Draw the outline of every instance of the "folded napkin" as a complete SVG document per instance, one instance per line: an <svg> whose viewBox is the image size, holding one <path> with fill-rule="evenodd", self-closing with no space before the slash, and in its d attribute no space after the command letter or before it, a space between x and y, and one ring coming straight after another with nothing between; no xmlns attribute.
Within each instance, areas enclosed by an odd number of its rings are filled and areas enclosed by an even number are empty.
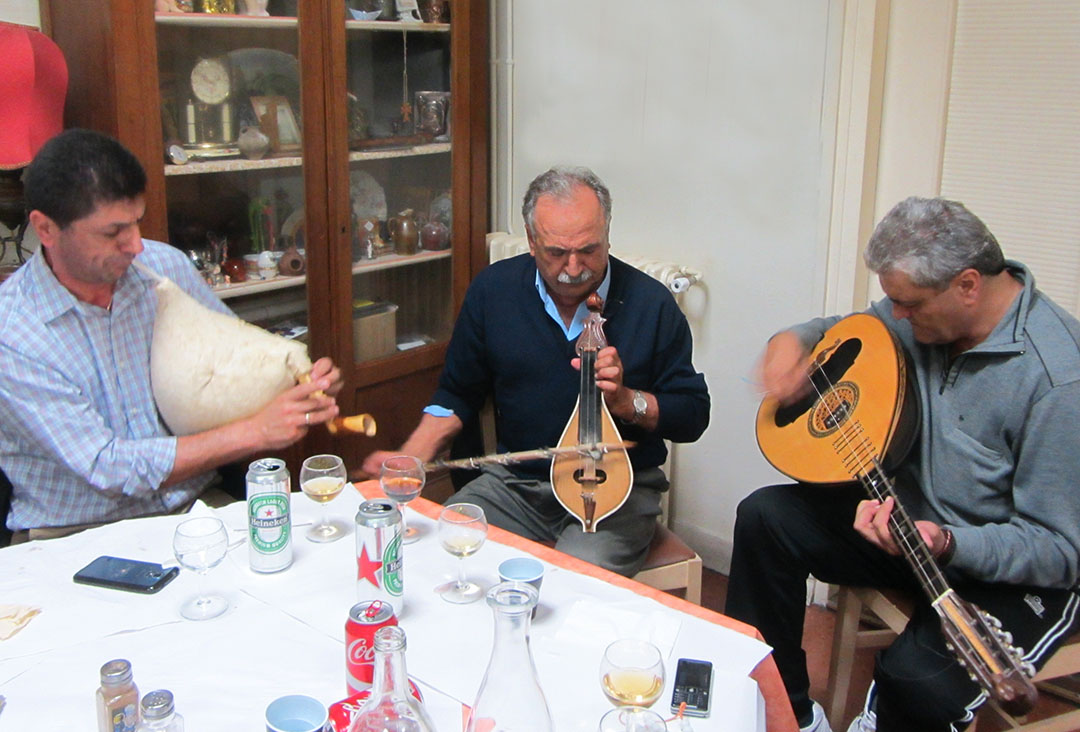
<svg viewBox="0 0 1080 732"><path fill-rule="evenodd" d="M25 626L33 617L39 613L40 609L28 606L13 604L0 604L0 640L5 640L11 637Z"/></svg>
<svg viewBox="0 0 1080 732"><path fill-rule="evenodd" d="M644 613L627 608L619 608L617 603L604 603L589 599L576 601L570 609L563 623L554 635L554 640L569 647L593 646L602 648L619 639L632 638L649 641L658 647L665 658L670 654L679 632L681 621L668 612L652 611Z"/></svg>

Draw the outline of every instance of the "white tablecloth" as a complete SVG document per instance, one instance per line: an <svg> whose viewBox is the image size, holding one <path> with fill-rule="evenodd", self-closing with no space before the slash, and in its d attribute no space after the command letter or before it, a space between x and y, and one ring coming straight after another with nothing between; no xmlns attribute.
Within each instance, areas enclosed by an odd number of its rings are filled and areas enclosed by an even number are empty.
<svg viewBox="0 0 1080 732"><path fill-rule="evenodd" d="M141 595L74 584L71 575L101 554L161 562L172 561L171 541L174 528L185 516L171 516L127 521L65 538L0 549L0 602L37 606L42 612L14 637L0 643L0 691L7 703L0 715L0 729L93 729L98 669L107 659L130 659L141 693L162 687L173 691L189 732L263 729L263 711L271 700L286 693L308 693L328 705L345 697L344 626L349 608L357 601L354 535L330 544L315 544L302 538L306 527L295 527L293 566L280 574L260 575L248 569L247 545L239 545L207 576L206 587L225 594L232 606L222 617L198 623L181 619L176 608L197 589L197 577L185 571L157 595ZM666 606L629 590L548 563L530 639L538 675L559 731L593 732L609 704L600 690L598 670L603 647L615 638L632 636L650 638L665 654L667 685L654 709L667 718L675 663L681 657L708 659L716 665L711 718L692 721L693 731L722 730L754 732L765 729L764 708L755 682L747 676L768 653L768 647L753 638ZM432 589L456 577L457 561L437 544L434 521L410 509L408 523L420 529L423 538L404 549L405 608L398 618L407 635L407 667L422 688L427 706L441 731L462 729L461 705L474 702L491 650L494 621L485 602L457 606L443 601ZM491 540L465 564L468 576L488 588L498 581L496 566L523 551ZM198 503L192 514L216 514L224 520L234 541L246 536L245 505L238 503L214 511ZM350 524L361 497L349 488L329 506L332 514ZM294 523L313 520L317 506L297 492L292 498Z"/></svg>

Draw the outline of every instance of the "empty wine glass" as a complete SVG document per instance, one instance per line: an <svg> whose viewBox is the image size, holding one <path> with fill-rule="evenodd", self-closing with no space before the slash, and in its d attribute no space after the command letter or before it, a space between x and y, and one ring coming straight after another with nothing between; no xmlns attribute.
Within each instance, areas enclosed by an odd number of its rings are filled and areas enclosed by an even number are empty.
<svg viewBox="0 0 1080 732"><path fill-rule="evenodd" d="M199 590L197 595L184 602L179 609L182 617L192 620L205 620L222 614L230 605L221 595L207 595L204 590L205 576L208 571L219 564L225 557L228 545L228 535L222 520L211 517L201 517L184 521L177 526L173 539L174 554L181 567L199 574Z"/></svg>
<svg viewBox="0 0 1080 732"><path fill-rule="evenodd" d="M635 639L622 639L611 643L604 652L600 668L601 686L609 701L618 706L628 705L649 707L660 697L664 686L664 668L662 656L658 648L649 642Z"/></svg>
<svg viewBox="0 0 1080 732"><path fill-rule="evenodd" d="M408 544L415 542L419 537L418 529L406 525L404 505L418 496L424 487L426 476L422 462L416 457L405 455L399 455L385 459L380 470L380 485L385 493L398 507L401 514L403 543Z"/></svg>
<svg viewBox="0 0 1080 732"><path fill-rule="evenodd" d="M459 558L457 580L437 587L436 591L446 601L460 604L474 602L482 596L484 590L477 584L466 580L464 570L464 558L477 552L486 539L487 524L483 509L477 505L466 503L449 505L441 511L438 522L438 534L440 542L445 550Z"/></svg>
<svg viewBox="0 0 1080 732"><path fill-rule="evenodd" d="M324 454L309 457L303 462L299 477L301 490L311 499L321 505L319 521L308 529L306 536L310 541L322 543L336 541L348 532L343 524L329 519L327 504L340 494L345 484L347 475L342 459L336 455Z"/></svg>
<svg viewBox="0 0 1080 732"><path fill-rule="evenodd" d="M628 706L609 710L601 719L598 732L666 732L667 728L666 723L660 715L646 708L633 706Z"/></svg>

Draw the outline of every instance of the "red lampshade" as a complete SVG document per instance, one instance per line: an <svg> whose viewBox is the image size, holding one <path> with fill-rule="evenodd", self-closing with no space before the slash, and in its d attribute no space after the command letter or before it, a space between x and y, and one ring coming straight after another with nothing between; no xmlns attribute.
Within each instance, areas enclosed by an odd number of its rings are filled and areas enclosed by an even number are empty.
<svg viewBox="0 0 1080 732"><path fill-rule="evenodd" d="M0 56L3 60L3 70L0 74L0 170L11 170L26 166L44 143L63 129L63 111L68 81L67 65L60 49L50 38L30 27L0 22Z"/></svg>

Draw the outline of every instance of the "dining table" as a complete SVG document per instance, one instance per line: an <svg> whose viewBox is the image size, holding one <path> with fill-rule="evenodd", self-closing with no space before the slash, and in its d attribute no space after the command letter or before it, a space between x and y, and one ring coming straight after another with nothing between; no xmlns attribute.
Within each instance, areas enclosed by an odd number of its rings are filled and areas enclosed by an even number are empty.
<svg viewBox="0 0 1080 732"><path fill-rule="evenodd" d="M282 695L305 694L328 706L346 698L345 623L352 606L370 598L367 583L359 584L354 517L361 502L384 497L377 481L354 482L323 508L348 531L342 539L324 544L306 540L304 531L319 515L320 507L301 492L290 493L293 563L282 571L265 574L250 570L247 507L243 500L213 509L197 501L189 513L123 520L66 537L0 548L0 610L22 613L23 620L0 645L0 730L94 730L100 666L114 658L128 659L141 694L168 688L189 732L263 730L266 705ZM667 720L668 732L796 732L797 725L770 650L755 628L493 526L479 552L459 561L438 542L439 504L420 497L403 506L409 526L418 529L419 539L402 547L404 591L397 619L406 636L405 663L438 730L462 731L493 652L494 616L485 599L463 605L446 602L434 589L457 578L460 561L467 577L488 590L499 582L497 565L511 557L532 556L545 566L538 604L529 629L529 645L536 674L557 731L594 732L611 704L601 690L600 667L604 649L616 639L639 638L658 646L665 662L665 689L652 708ZM186 569L156 594L141 594L74 583L73 575L101 554L174 565L172 538L182 520L200 516L220 517L231 537L225 560L201 577ZM670 708L675 667L681 657L713 663L711 710L708 717L676 719ZM226 598L230 608L214 619L197 621L182 619L178 607L201 587Z"/></svg>

